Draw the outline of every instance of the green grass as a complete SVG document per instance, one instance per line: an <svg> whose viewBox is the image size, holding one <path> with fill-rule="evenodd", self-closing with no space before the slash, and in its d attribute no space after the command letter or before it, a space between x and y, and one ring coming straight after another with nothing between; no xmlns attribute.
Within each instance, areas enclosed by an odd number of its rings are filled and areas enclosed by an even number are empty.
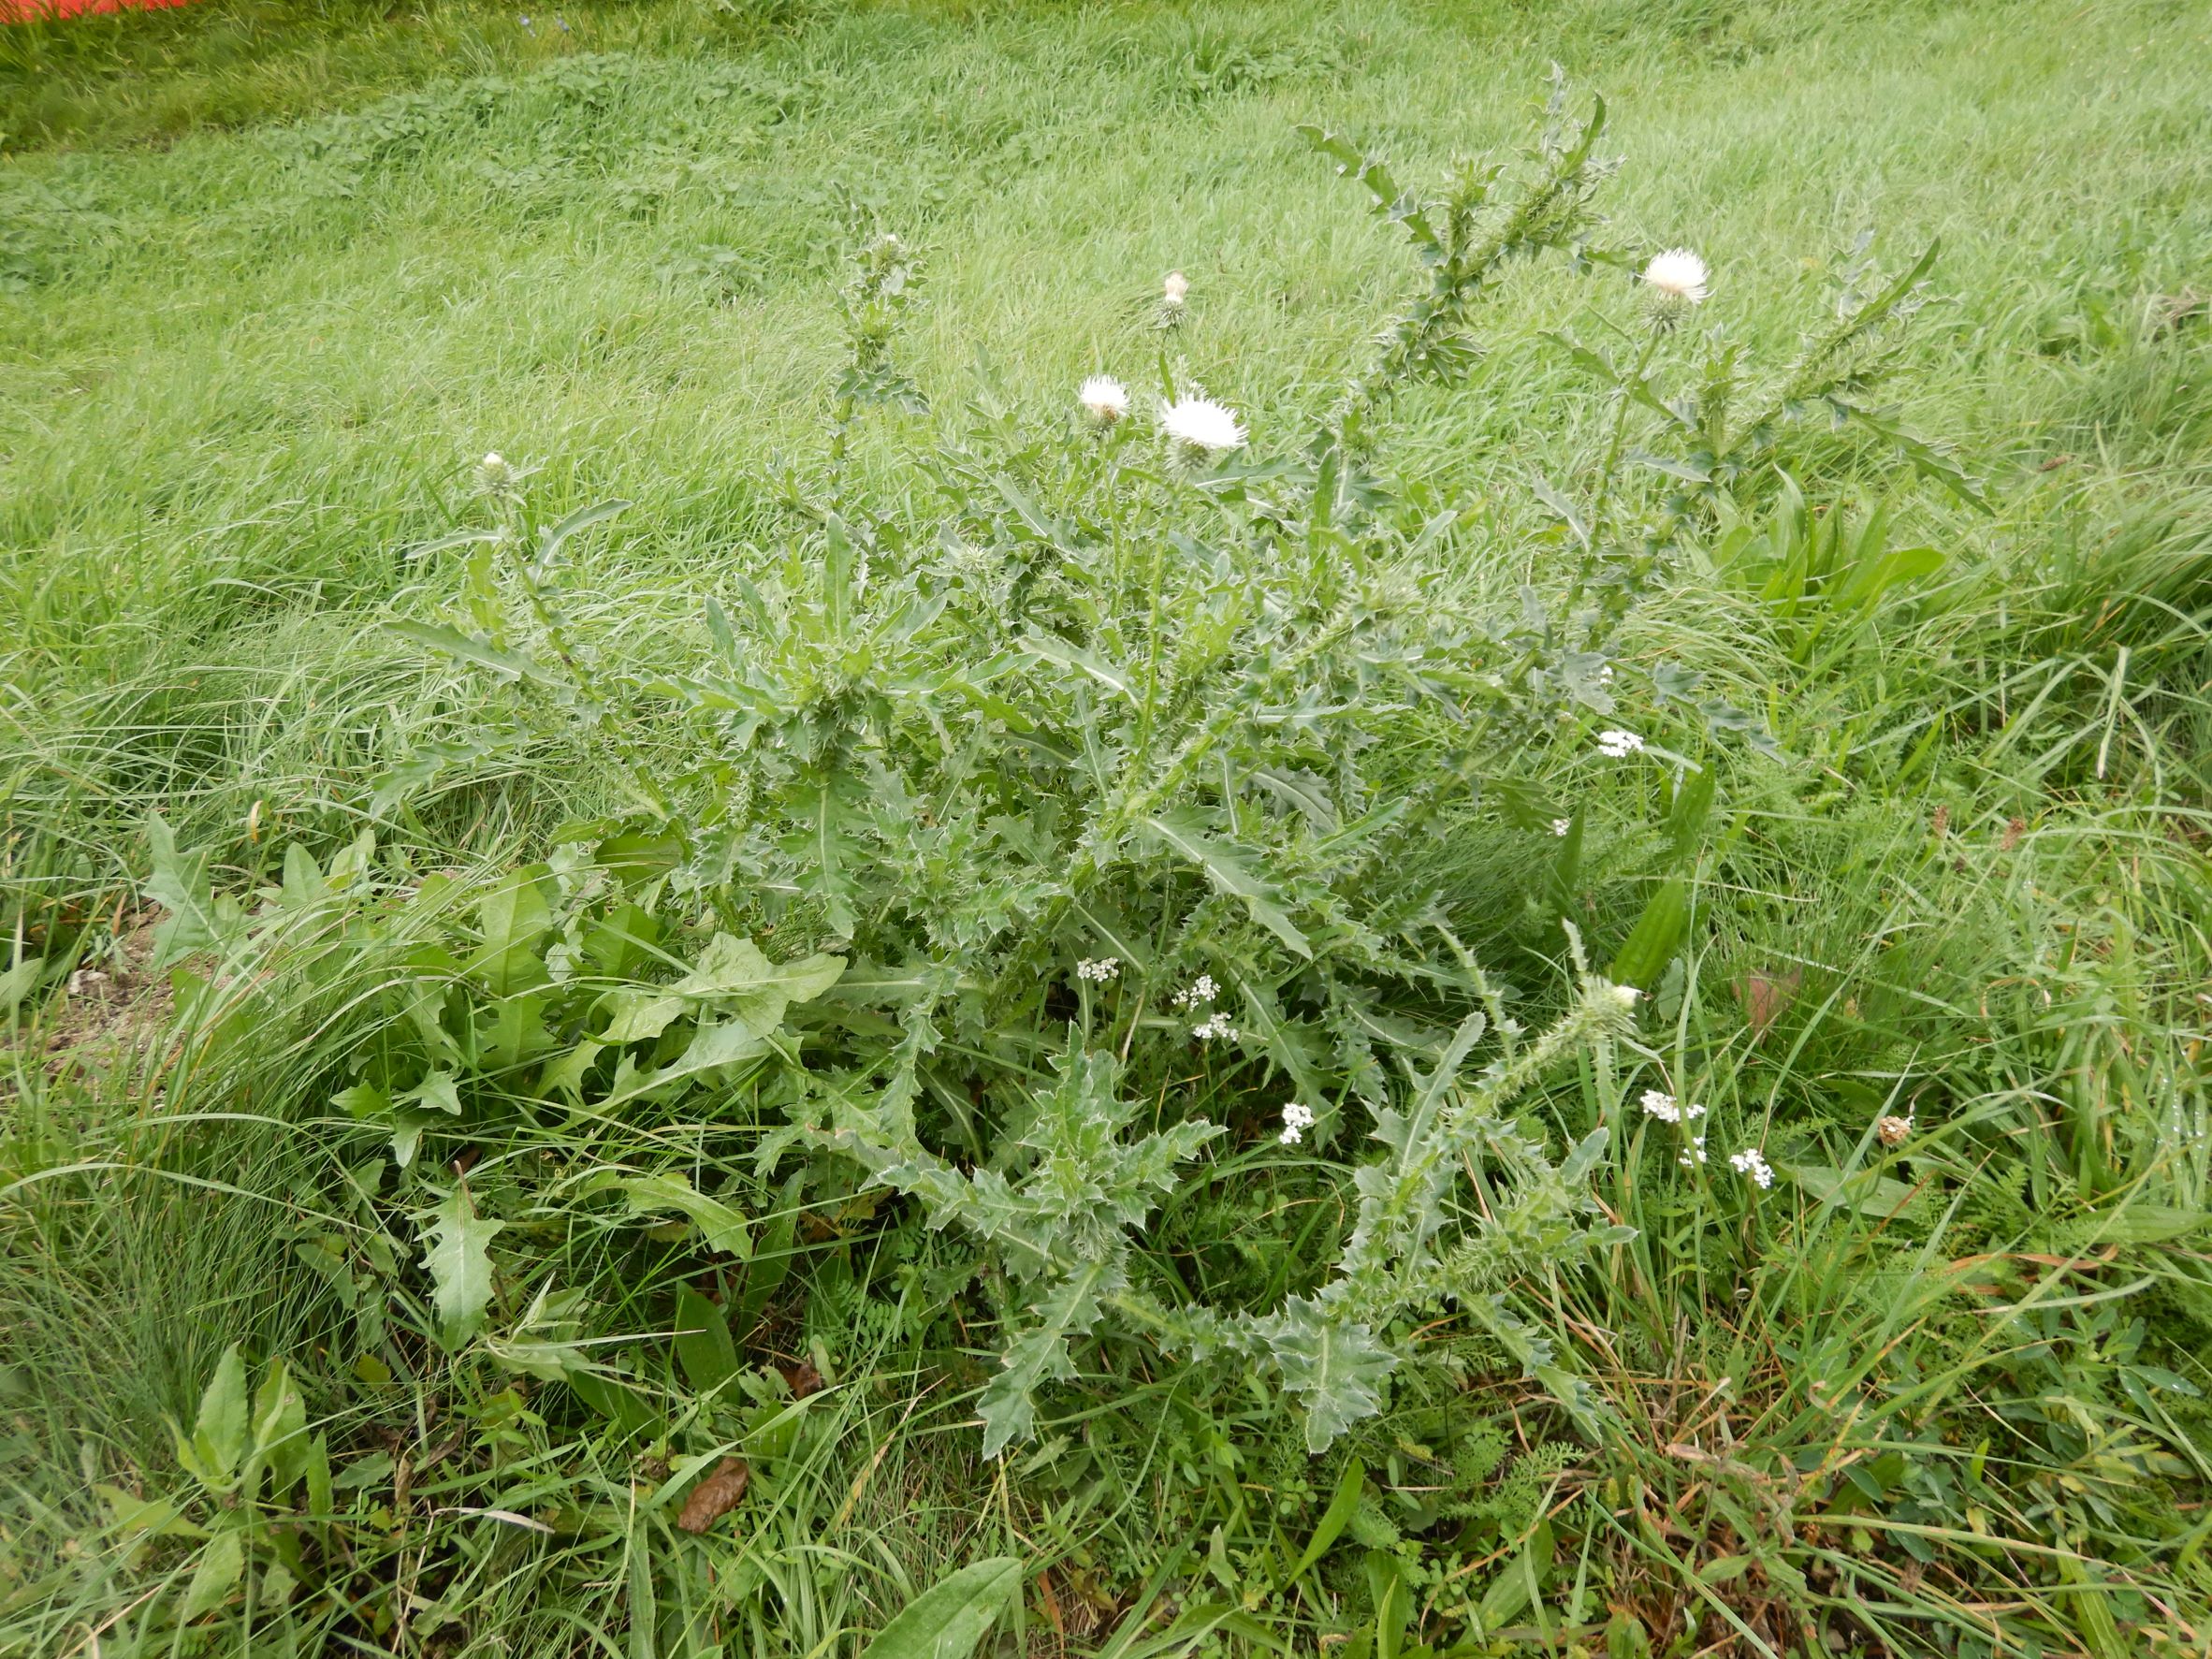
<svg viewBox="0 0 2212 1659"><path fill-rule="evenodd" d="M1811 1653L1814 1629L1921 1653L2202 1652L2212 1619L2207 1234L2212 559L2212 11L2199 4L1726 0L1454 5L586 7L523 31L513 11L212 1L0 36L0 921L41 977L15 988L0 1168L0 1651L548 1652L850 1652L920 1587L976 1556L1023 1556L1030 1587L996 1638L1046 1652L1153 1652L1167 1604L1252 1596L1230 1649L1329 1634L1392 1652L1394 1608L1440 1651ZM1711 1106L1712 1146L1790 1144L1806 1163L1872 1169L1876 1111L1915 1113L1904 1192L1695 1200L1652 1134L1597 1189L1640 1236L1607 1265L1525 1288L1618 1427L1580 1433L1492 1343L1449 1330L1449 1366L1359 1448L1374 1486L1317 1579L1294 1594L1259 1593L1313 1532L1337 1479L1259 1385L1196 1403L1128 1346L1086 1357L1039 1455L983 1463L969 1423L989 1337L930 1325L920 1229L855 1193L811 1199L763 1351L819 1357L834 1384L748 1512L746 1549L677 1535L651 1506L683 1438L622 1434L464 1358L395 1384L358 1370L357 1300L301 1264L320 1214L386 1227L347 1182L382 1154L327 1106L361 1008L407 939L255 1011L255 1041L198 1070L167 1033L87 1031L68 971L113 965L143 907L152 810L242 893L298 841L326 861L367 822L378 779L484 695L381 625L445 608L459 584L410 547L483 520L473 469L488 449L527 465L541 511L634 502L579 555L584 624L612 659L650 660L789 518L777 470L823 464L850 227L880 220L921 247L930 280L900 358L942 412L971 396L978 359L1041 425L1100 366L1144 380L1160 276L1189 273L1186 372L1244 413L1262 453L1288 453L1408 284L1401 255L1292 129L1320 122L1426 178L1455 153L1517 144L1550 62L1609 101L1616 240L1700 249L1715 270L1710 318L1768 362L1787 357L1863 230L1892 269L1943 243L1895 397L1914 429L1953 442L1996 502L1986 517L1839 442L1816 508L1894 507L1893 543L1937 548L1943 568L1862 627L1817 639L1709 563L1682 570L1633 624L1637 654L1691 661L1768 722L1789 764L1731 764L1677 980L1644 1023L1657 1059L1592 1060L1531 1111L1563 1140L1655 1082ZM363 1599L341 1618L226 1610L172 1633L138 1610L154 1584L193 1571L191 1540L132 1540L93 1487L184 1493L164 1414L185 1422L230 1343L290 1361L354 1485ZM1594 334L1592 287L1550 267L1514 275L1465 383L1408 392L1388 416L1400 469L1504 503L1516 479L1587 477L1612 415L1548 334ZM610 768L549 742L386 822L414 867L487 880L616 797ZM1424 855L1462 936L1483 960L1556 956L1527 911L1553 851L1473 827ZM1186 1195L1157 1226L1223 1295L1279 1296L1312 1193ZM1583 787L1589 837L1571 903L1594 938L1617 942L1665 866L1657 779ZM665 1332L677 1251L567 1240L621 1332ZM855 471L895 498L921 420L884 416L856 438ZM1554 554L1510 520L1463 580L1499 595ZM550 1536L446 1512L555 1515ZM701 1168L750 1162L702 1129ZM1222 1084L1215 1115L1277 1106ZM376 1456L421 1466L406 1496ZM1433 1485L1464 1511L1421 1519Z"/></svg>

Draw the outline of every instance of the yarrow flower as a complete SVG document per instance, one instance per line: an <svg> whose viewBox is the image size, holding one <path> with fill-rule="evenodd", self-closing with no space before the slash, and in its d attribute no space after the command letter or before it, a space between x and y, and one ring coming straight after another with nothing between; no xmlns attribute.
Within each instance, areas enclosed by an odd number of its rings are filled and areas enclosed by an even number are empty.
<svg viewBox="0 0 2212 1659"><path fill-rule="evenodd" d="M1729 1160L1731 1167L1763 1189L1771 1187L1774 1180L1774 1171L1758 1148L1749 1148L1731 1155Z"/></svg>
<svg viewBox="0 0 2212 1659"><path fill-rule="evenodd" d="M1901 1145L1913 1132L1914 1119L1912 1114L1900 1115L1885 1114L1878 1118L1875 1128L1878 1138L1884 1145L1891 1147Z"/></svg>
<svg viewBox="0 0 2212 1659"><path fill-rule="evenodd" d="M1550 821L1550 832L1553 836L1564 837L1568 834L1571 827L1571 819L1560 818Z"/></svg>
<svg viewBox="0 0 2212 1659"><path fill-rule="evenodd" d="M1701 1133L1694 1136L1689 1145L1678 1155L1678 1164L1684 1168L1697 1168L1707 1163L1707 1154L1705 1149L1706 1136Z"/></svg>
<svg viewBox="0 0 2212 1659"><path fill-rule="evenodd" d="M1317 1118L1313 1111L1301 1103L1293 1101L1286 1104L1282 1111L1283 1128L1278 1138L1282 1144L1294 1145L1300 1143L1304 1130L1312 1127Z"/></svg>
<svg viewBox="0 0 2212 1659"><path fill-rule="evenodd" d="M1202 973L1187 987L1174 995L1171 1005L1178 1009L1192 1009L1202 1003L1211 1004L1218 995L1218 986L1210 974Z"/></svg>
<svg viewBox="0 0 2212 1659"><path fill-rule="evenodd" d="M1161 425L1171 439L1186 446L1211 455L1242 448L1247 441L1247 430L1230 409L1215 400L1198 394L1187 394L1162 407Z"/></svg>
<svg viewBox="0 0 2212 1659"><path fill-rule="evenodd" d="M1109 957L1096 960L1087 959L1080 960L1077 965L1077 976L1080 980L1102 983L1117 978L1121 966L1118 958Z"/></svg>
<svg viewBox="0 0 2212 1659"><path fill-rule="evenodd" d="M1100 426L1110 426L1121 419L1128 411L1130 400L1128 390L1121 383L1110 376L1093 375L1085 379L1079 387L1078 401L1086 415Z"/></svg>
<svg viewBox="0 0 2212 1659"><path fill-rule="evenodd" d="M1230 1024L1226 1011L1216 1011L1203 1022L1192 1027L1192 1035L1201 1041L1218 1040L1235 1041L1239 1034Z"/></svg>
<svg viewBox="0 0 2212 1659"><path fill-rule="evenodd" d="M1659 295L1670 299L1693 305L1702 302L1708 296L1709 269L1702 258L1690 250L1678 248L1661 252L1650 261L1641 274L1641 280Z"/></svg>
<svg viewBox="0 0 2212 1659"><path fill-rule="evenodd" d="M1641 750L1644 746L1643 739L1636 734L1620 730L1608 730L1599 733L1596 741L1599 751L1609 758L1624 758Z"/></svg>
<svg viewBox="0 0 2212 1659"><path fill-rule="evenodd" d="M1701 1103L1679 1104L1674 1097L1660 1090L1652 1089L1642 1092L1639 1104L1646 1113L1666 1123L1680 1124L1693 1121L1705 1114L1706 1109Z"/></svg>

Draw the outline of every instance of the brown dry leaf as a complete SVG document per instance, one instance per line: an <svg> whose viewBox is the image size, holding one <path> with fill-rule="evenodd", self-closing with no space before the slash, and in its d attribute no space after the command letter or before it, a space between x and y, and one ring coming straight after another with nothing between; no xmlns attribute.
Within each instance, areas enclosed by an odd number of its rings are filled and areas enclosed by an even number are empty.
<svg viewBox="0 0 2212 1659"><path fill-rule="evenodd" d="M802 1361L794 1364L780 1369L794 1399L803 1399L824 1387L822 1375L811 1361Z"/></svg>
<svg viewBox="0 0 2212 1659"><path fill-rule="evenodd" d="M1801 982L1801 971L1794 968L1780 974L1753 971L1739 982L1738 994L1745 1008L1754 1040L1763 1036L1791 1003Z"/></svg>
<svg viewBox="0 0 2212 1659"><path fill-rule="evenodd" d="M749 1481L749 1466L744 1459L725 1456L690 1492L677 1523L680 1529L692 1534L704 1534L737 1505L744 1493Z"/></svg>

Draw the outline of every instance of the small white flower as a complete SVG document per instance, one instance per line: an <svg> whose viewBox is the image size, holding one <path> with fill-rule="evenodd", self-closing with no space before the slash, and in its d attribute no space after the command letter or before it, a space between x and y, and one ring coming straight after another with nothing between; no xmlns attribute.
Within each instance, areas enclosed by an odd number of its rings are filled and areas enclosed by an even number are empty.
<svg viewBox="0 0 2212 1659"><path fill-rule="evenodd" d="M1162 284L1162 304L1170 308L1180 308L1186 301L1189 288L1188 279L1179 270L1173 270L1167 275Z"/></svg>
<svg viewBox="0 0 2212 1659"><path fill-rule="evenodd" d="M1316 1113L1301 1103L1293 1101L1286 1104L1282 1112L1283 1127L1279 1136L1280 1142L1288 1146L1300 1143L1304 1130L1312 1127L1316 1120Z"/></svg>
<svg viewBox="0 0 2212 1659"><path fill-rule="evenodd" d="M1640 1096L1640 1106L1646 1113L1665 1123L1679 1124L1684 1119L1682 1112L1672 1096L1655 1089L1648 1089Z"/></svg>
<svg viewBox="0 0 2212 1659"><path fill-rule="evenodd" d="M1612 998L1623 1009L1632 1011L1641 994L1636 987L1623 984L1615 984L1608 987Z"/></svg>
<svg viewBox="0 0 2212 1659"><path fill-rule="evenodd" d="M1564 837L1569 833L1571 826L1571 820L1566 818L1560 818L1550 821L1550 833L1556 837Z"/></svg>
<svg viewBox="0 0 2212 1659"><path fill-rule="evenodd" d="M1238 1032L1230 1024L1226 1011L1216 1011L1203 1022L1192 1027L1193 1036L1202 1041L1220 1040L1233 1041L1237 1040Z"/></svg>
<svg viewBox="0 0 2212 1659"><path fill-rule="evenodd" d="M1701 1167L1708 1161L1705 1147L1706 1137L1701 1133L1693 1137L1691 1143L1678 1155L1678 1163L1684 1168Z"/></svg>
<svg viewBox="0 0 2212 1659"><path fill-rule="evenodd" d="M1202 1004L1212 1004L1218 993L1218 986L1210 974L1202 973L1188 987L1175 994L1171 1004L1177 1009L1191 1009Z"/></svg>
<svg viewBox="0 0 2212 1659"><path fill-rule="evenodd" d="M1758 1148L1748 1148L1731 1155L1728 1160L1732 1168L1751 1180L1762 1189L1772 1187L1775 1173Z"/></svg>
<svg viewBox="0 0 2212 1659"><path fill-rule="evenodd" d="M1121 965L1118 958L1109 957L1096 960L1084 959L1079 961L1076 972L1080 980L1101 983L1113 980L1118 976Z"/></svg>
<svg viewBox="0 0 2212 1659"><path fill-rule="evenodd" d="M1624 758L1641 750L1644 746L1643 739L1636 734L1620 730L1609 730L1599 733L1596 741L1600 752L1609 758Z"/></svg>
<svg viewBox="0 0 2212 1659"><path fill-rule="evenodd" d="M1106 375L1093 375L1084 381L1079 389L1078 399L1080 406L1090 418L1100 425L1111 425L1122 418L1128 411L1130 400L1127 388L1117 380Z"/></svg>
<svg viewBox="0 0 2212 1659"><path fill-rule="evenodd" d="M507 464L502 457L496 452L488 452L480 462L480 470L488 474L503 474L507 469Z"/></svg>
<svg viewBox="0 0 2212 1659"><path fill-rule="evenodd" d="M1702 302L1708 296L1708 267L1697 255L1688 249L1671 249L1658 254L1650 261L1641 275L1641 280L1666 298L1695 304Z"/></svg>
<svg viewBox="0 0 2212 1659"><path fill-rule="evenodd" d="M1162 407L1161 417L1162 428L1173 441L1211 455L1242 448L1247 441L1247 430L1230 408L1203 395L1187 394Z"/></svg>

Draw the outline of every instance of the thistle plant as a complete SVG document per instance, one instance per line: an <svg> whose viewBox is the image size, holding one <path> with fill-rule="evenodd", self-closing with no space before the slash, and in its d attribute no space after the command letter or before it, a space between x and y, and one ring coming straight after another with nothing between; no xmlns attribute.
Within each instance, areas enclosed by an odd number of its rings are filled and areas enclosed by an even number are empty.
<svg viewBox="0 0 2212 1659"><path fill-rule="evenodd" d="M1041 1388L1072 1373L1071 1344L1107 1321L1195 1364L1225 1355L1276 1374L1318 1449L1376 1406L1396 1357L1390 1328L1413 1309L1449 1303L1486 1328L1575 1412L1592 1403L1511 1306L1511 1276L1621 1237L1588 1218L1602 1128L1555 1159L1508 1112L1556 1068L1624 1034L1637 993L1591 969L1571 929L1572 984L1534 1035L1462 942L1414 854L1440 828L1491 816L1536 833L1562 822L1537 765L1557 733L1676 706L1756 737L1756 721L1695 695L1687 671L1615 658L1609 642L1667 549L1617 546L1595 531L1623 457L1614 442L1573 563L1504 616L1469 600L1448 571L1474 534L1465 511L1390 473L1384 415L1396 387L1472 365L1483 300L1506 265L1552 253L1588 265L1603 105L1577 119L1555 85L1548 133L1519 167L1466 163L1435 199L1419 199L1338 138L1312 136L1405 233L1425 281L1302 453L1283 454L1278 431L1173 374L1150 418L1109 371L1093 374L1038 430L989 394L914 460L921 486L877 500L846 475L846 437L864 406L927 407L895 364L895 324L919 278L910 249L879 234L857 255L825 480L789 489L789 532L704 601L701 638L648 670L581 642L561 599L568 543L608 508L533 530L519 491L505 529L466 539L467 628L408 624L410 635L504 679L516 693L488 729L424 753L382 797L393 803L524 731L566 730L626 780L630 809L570 832L733 941L771 929L825 973L808 991L839 1014L779 1045L763 1096L786 1120L761 1149L763 1174L800 1146L843 1157L971 1246L1010 1294L1003 1361L981 1405L991 1453L1032 1433ZM1352 1170L1337 1259L1277 1307L1199 1304L1142 1242L1157 1208L1210 1179L1228 1130L1186 1105L1191 1066L1266 1096L1286 1128L1280 1149L1381 1146ZM618 997L598 1037L609 1057L563 1075L587 1096L618 1087L610 1068L629 1031ZM1625 758L1644 740L1615 727L1596 742Z"/></svg>

